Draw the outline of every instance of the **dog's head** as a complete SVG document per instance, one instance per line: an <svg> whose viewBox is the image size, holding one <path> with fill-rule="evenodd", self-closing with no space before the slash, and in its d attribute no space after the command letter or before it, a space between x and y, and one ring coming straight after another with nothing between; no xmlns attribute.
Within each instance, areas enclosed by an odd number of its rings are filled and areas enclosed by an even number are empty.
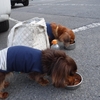
<svg viewBox="0 0 100 100"><path fill-rule="evenodd" d="M56 87L64 87L69 84L70 76L72 76L76 73L77 69L77 66L75 62L72 58L65 54L65 52L60 50L55 50L47 49L46 51L45 49L43 56L45 57L42 57L43 61L44 68L45 72L46 72L51 76L53 85Z"/></svg>
<svg viewBox="0 0 100 100"><path fill-rule="evenodd" d="M72 30L66 27L61 25L57 25L56 23L51 23L52 31L56 39L57 38L61 43L62 41L65 46L69 46L71 44L69 43L73 43L75 40L75 35Z"/></svg>

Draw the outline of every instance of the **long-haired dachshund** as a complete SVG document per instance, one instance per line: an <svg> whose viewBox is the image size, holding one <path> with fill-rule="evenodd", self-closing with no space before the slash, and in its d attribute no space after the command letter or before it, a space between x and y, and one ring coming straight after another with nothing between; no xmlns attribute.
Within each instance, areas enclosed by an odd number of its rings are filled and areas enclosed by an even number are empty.
<svg viewBox="0 0 100 100"><path fill-rule="evenodd" d="M53 23L46 23L48 36L49 36L50 44L53 39L58 39L61 43L62 41L65 46L69 46L71 44L75 42L75 36L74 32L70 29L66 27L59 24Z"/></svg>
<svg viewBox="0 0 100 100"><path fill-rule="evenodd" d="M40 84L44 86L48 84L49 82L48 80L44 78L44 75L47 75L51 77L52 83L55 87L64 87L69 84L70 80L69 77L75 74L77 70L77 66L74 60L70 57L63 51L59 50L55 50L49 49L43 50L43 51L28 47L24 46L14 46L12 47L6 48L2 50L0 50L0 98L7 98L8 94L7 92L3 92L2 90L9 85L9 84L10 83L5 80L6 78L10 73L14 71L17 72L27 73L32 80L34 80Z"/></svg>

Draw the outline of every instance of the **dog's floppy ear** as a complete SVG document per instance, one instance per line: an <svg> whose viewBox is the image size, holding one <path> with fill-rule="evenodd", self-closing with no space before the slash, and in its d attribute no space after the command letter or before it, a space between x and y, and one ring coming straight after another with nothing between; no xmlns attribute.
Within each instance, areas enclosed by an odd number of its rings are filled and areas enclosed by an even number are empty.
<svg viewBox="0 0 100 100"><path fill-rule="evenodd" d="M54 67L52 71L52 82L55 87L64 87L63 84L63 82L65 78L66 75L67 77L67 72L65 73L66 68L65 70L66 66L65 68L66 64L63 62L63 58L58 58L56 62L55 63Z"/></svg>
<svg viewBox="0 0 100 100"><path fill-rule="evenodd" d="M59 57L55 63L54 67L52 71L52 82L55 87L65 87L65 82L66 84L67 82L66 86L68 84L67 81L69 76L73 75L77 70L77 66L75 62L71 57L67 56L65 58L61 57Z"/></svg>
<svg viewBox="0 0 100 100"><path fill-rule="evenodd" d="M59 40L61 43L62 41L65 46L69 46L70 44L70 35L69 34L65 32L64 34L60 35Z"/></svg>
<svg viewBox="0 0 100 100"><path fill-rule="evenodd" d="M64 32L61 36L60 34L59 40L62 42L70 42L70 35L65 32L65 34Z"/></svg>

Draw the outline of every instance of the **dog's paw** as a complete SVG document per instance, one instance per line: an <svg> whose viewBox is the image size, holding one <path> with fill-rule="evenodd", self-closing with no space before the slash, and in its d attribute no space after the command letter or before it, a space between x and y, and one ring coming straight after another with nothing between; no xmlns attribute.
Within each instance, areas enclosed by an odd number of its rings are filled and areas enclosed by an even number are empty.
<svg viewBox="0 0 100 100"><path fill-rule="evenodd" d="M42 79L39 83L40 85L45 86L49 84L49 80L45 79Z"/></svg>
<svg viewBox="0 0 100 100"><path fill-rule="evenodd" d="M4 84L4 88L7 88L8 87L10 83L5 81Z"/></svg>
<svg viewBox="0 0 100 100"><path fill-rule="evenodd" d="M8 96L8 92L0 92L0 98L3 99L7 98Z"/></svg>

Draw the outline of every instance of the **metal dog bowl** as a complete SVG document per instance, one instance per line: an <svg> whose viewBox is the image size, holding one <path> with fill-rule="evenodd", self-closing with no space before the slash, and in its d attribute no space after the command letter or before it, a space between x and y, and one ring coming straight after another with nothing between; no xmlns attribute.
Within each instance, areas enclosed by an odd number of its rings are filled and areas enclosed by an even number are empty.
<svg viewBox="0 0 100 100"><path fill-rule="evenodd" d="M66 46L63 47L67 50L71 50L75 49L76 45L75 40L74 43L69 45L69 46L66 47Z"/></svg>
<svg viewBox="0 0 100 100"><path fill-rule="evenodd" d="M76 89L81 85L83 81L83 77L78 73L77 72L77 76L78 74L81 80L78 84L74 85L70 85L66 86L66 89L72 90Z"/></svg>

